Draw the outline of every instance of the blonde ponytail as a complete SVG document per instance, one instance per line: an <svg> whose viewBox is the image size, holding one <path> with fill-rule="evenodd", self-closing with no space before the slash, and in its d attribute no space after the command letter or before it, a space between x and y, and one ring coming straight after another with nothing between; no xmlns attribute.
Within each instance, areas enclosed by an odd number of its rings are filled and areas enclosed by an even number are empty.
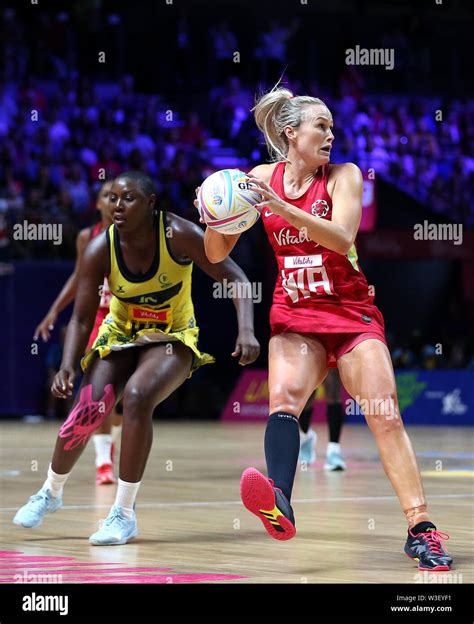
<svg viewBox="0 0 474 624"><path fill-rule="evenodd" d="M258 98L253 109L256 125L262 131L272 162L287 160L288 148L288 140L284 132L285 126L298 127L303 119L304 109L309 105L319 104L325 106L322 100L309 96L294 96L290 90L277 86L270 91Z"/></svg>

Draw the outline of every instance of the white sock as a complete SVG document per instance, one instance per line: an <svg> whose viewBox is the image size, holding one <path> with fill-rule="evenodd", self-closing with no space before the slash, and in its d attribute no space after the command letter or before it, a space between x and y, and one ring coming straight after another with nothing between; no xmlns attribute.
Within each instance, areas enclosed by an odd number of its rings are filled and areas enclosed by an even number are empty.
<svg viewBox="0 0 474 624"><path fill-rule="evenodd" d="M111 464L112 462L111 458L112 436L109 434L97 434L93 436L96 455L95 464L96 462L96 468L105 464Z"/></svg>
<svg viewBox="0 0 474 624"><path fill-rule="evenodd" d="M57 497L61 495L65 484L68 478L71 473L62 474L58 474L53 471L50 463L47 474L47 478L42 487L42 489L46 489L50 490L52 496Z"/></svg>
<svg viewBox="0 0 474 624"><path fill-rule="evenodd" d="M332 452L336 453L341 454L341 447L339 443L328 442L327 451L326 456L329 456Z"/></svg>
<svg viewBox="0 0 474 624"><path fill-rule="evenodd" d="M119 478L118 481L118 485L116 494L115 505L121 508L127 518L131 518L133 515L133 507L141 482L141 481L134 483L125 482Z"/></svg>
<svg viewBox="0 0 474 624"><path fill-rule="evenodd" d="M112 429L111 433L112 437L112 441L115 445L117 447L121 439L122 425L112 425Z"/></svg>

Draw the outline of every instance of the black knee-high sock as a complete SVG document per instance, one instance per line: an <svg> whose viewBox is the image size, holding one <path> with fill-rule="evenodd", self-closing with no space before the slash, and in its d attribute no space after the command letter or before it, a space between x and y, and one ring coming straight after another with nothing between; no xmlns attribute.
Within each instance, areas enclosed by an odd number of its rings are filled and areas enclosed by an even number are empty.
<svg viewBox="0 0 474 624"><path fill-rule="evenodd" d="M330 404L327 405L327 417L329 428L329 442L339 443L341 432L342 427L344 420L344 411L341 402Z"/></svg>
<svg viewBox="0 0 474 624"><path fill-rule="evenodd" d="M312 398L306 405L301 414L299 420L299 425L303 433L307 433L309 429L311 423L313 407L313 403Z"/></svg>
<svg viewBox="0 0 474 624"><path fill-rule="evenodd" d="M300 444L298 420L294 415L284 412L276 412L271 414L268 420L265 435L264 444L268 475L274 482L275 487L280 488L289 501L290 499L294 481L298 458Z"/></svg>

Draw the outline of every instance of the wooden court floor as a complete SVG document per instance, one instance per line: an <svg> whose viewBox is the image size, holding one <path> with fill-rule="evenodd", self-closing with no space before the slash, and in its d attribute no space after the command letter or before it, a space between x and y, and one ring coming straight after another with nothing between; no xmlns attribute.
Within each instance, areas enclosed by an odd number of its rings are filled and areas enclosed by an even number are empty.
<svg viewBox="0 0 474 624"><path fill-rule="evenodd" d="M276 542L267 535L258 519L245 510L239 499L239 480L242 470L251 465L263 470L263 424L188 423L156 422L154 430L154 444L137 502L139 536L127 546L93 547L87 540L114 501L115 486L95 486L94 479L93 447L90 443L66 485L63 509L46 518L40 528L28 530L11 524L15 512L43 483L58 426L53 423L32 424L7 422L0 425L0 583L22 582L21 576L41 582L98 583L188 583L211 582L240 583L418 583L435 582L419 573L415 564L404 555L405 520L379 462L376 447L368 429L360 425L346 426L342 439L348 472L326 474L322 468L327 437L325 426L317 426L319 455L316 465L305 470L298 469L292 503L296 514L297 536L288 542ZM473 583L473 495L474 456L472 428L411 427L409 431L419 459L432 516L439 529L451 534L447 547L456 560L452 572L436 574L436 582Z"/></svg>

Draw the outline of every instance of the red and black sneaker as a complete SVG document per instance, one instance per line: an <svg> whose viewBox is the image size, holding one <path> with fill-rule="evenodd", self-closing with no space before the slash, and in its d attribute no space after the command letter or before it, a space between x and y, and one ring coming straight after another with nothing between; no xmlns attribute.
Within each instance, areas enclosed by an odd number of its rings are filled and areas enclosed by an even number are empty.
<svg viewBox="0 0 474 624"><path fill-rule="evenodd" d="M425 571L446 571L450 570L453 559L443 547L441 540L448 540L450 536L445 533L436 530L436 526L428 521L418 523L411 531L409 528L407 541L404 548L405 553L412 559L418 562L418 569Z"/></svg>
<svg viewBox="0 0 474 624"><path fill-rule="evenodd" d="M271 537L280 540L290 540L296 533L294 515L290 504L286 497L280 489L274 487L274 482L254 468L247 468L242 475L240 485L240 489L242 501L245 507L259 518L263 523L265 528Z"/></svg>

